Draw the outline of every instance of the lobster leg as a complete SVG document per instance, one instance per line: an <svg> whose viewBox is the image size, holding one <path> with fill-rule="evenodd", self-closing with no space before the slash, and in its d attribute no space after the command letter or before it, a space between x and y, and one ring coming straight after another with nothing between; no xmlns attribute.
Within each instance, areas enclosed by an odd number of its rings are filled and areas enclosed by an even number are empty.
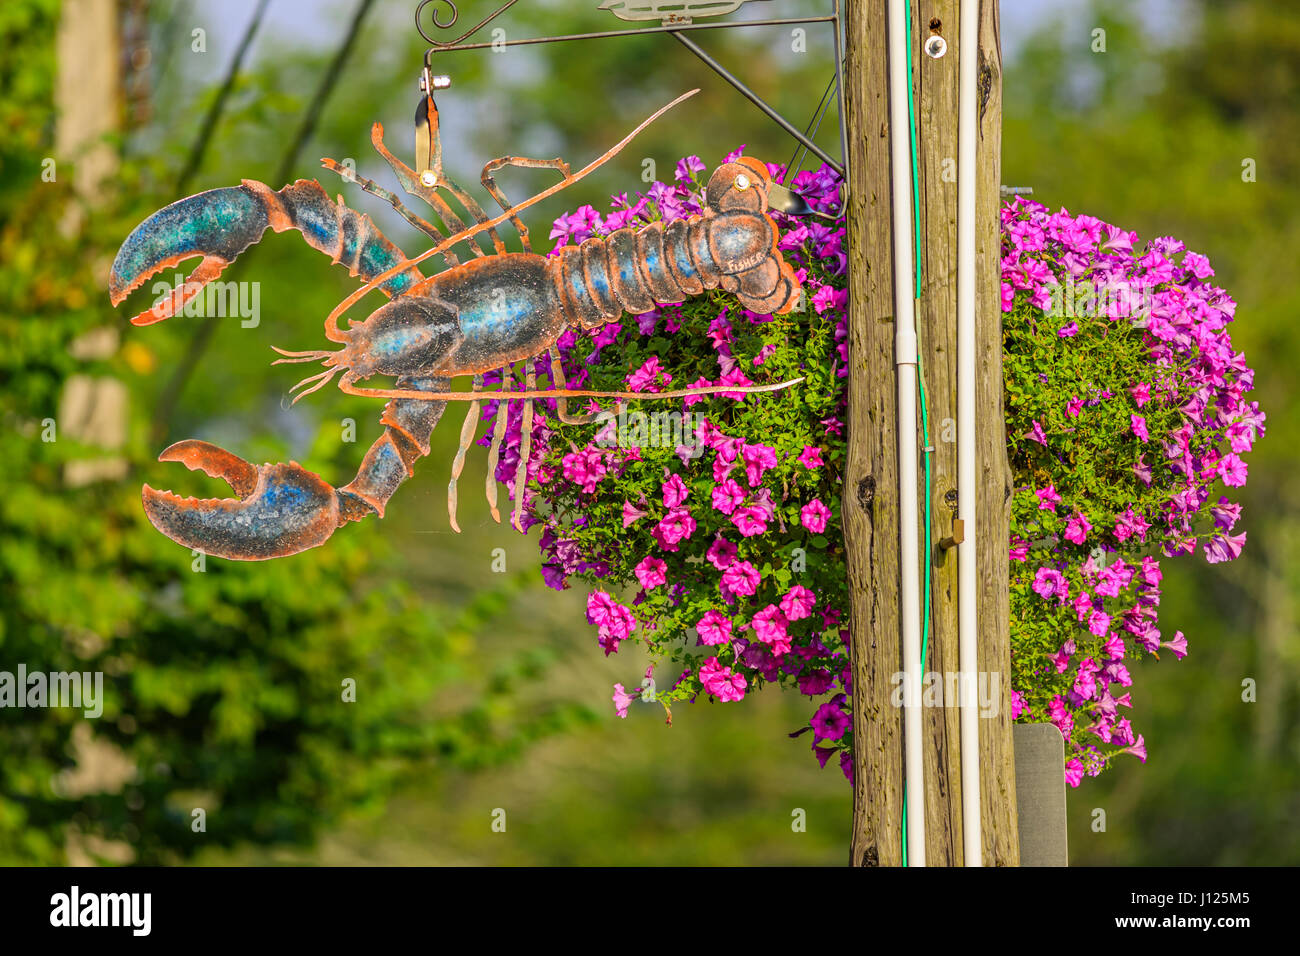
<svg viewBox="0 0 1300 956"><path fill-rule="evenodd" d="M436 212L451 234L464 232L466 227L464 222L438 193L437 188L447 188L464 206L469 215L479 222L486 222L487 218L476 202L449 180L444 178L433 186L426 186L421 183L416 173L393 154L383 143L383 124L376 123L372 128L372 145L391 168L404 191L428 203ZM486 230L497 253L506 252L505 246L493 227ZM487 255L475 240L468 237L465 242L477 256Z"/></svg>
<svg viewBox="0 0 1300 956"><path fill-rule="evenodd" d="M413 226L437 243L443 242L445 237L432 225L406 207L392 192L381 187L372 181L355 173L351 168L342 165L327 157L321 160L322 166L338 174L346 181L357 184L365 191L387 202L405 219ZM448 267L459 266L459 259L448 249L442 253Z"/></svg>
<svg viewBox="0 0 1300 956"><path fill-rule="evenodd" d="M514 492L515 502L511 520L511 524L522 534L525 530L522 525L522 519L527 479L527 470L532 449L531 439L534 413L533 399L526 398L522 411L520 457L517 465L514 484ZM532 360L525 361L526 369L525 390L532 393L536 388L536 378Z"/></svg>
<svg viewBox="0 0 1300 956"><path fill-rule="evenodd" d="M135 325L147 325L172 317L225 269L238 255L260 239L268 227L278 232L292 229L300 232L309 245L323 252L367 282L401 264L407 257L375 227L367 216L330 200L318 182L302 179L277 191L259 182L245 179L240 186L218 188L182 199L153 214L133 230L119 250L112 265L109 284L111 300L115 306L154 275L195 256L204 258L180 288L131 320ZM402 295L424 277L414 265L396 272L378 286L388 296Z"/></svg>
<svg viewBox="0 0 1300 956"><path fill-rule="evenodd" d="M594 421L613 417L617 413L606 411L590 412L575 414L568 413L568 401L567 397L562 396L556 399L558 419L565 424L587 424ZM557 348L553 346L549 351L550 356L552 380L554 387L558 390L563 391L567 389L567 384L563 369L562 359Z"/></svg>
<svg viewBox="0 0 1300 956"><path fill-rule="evenodd" d="M496 472L499 461L501 447L508 422L508 400L501 399L498 405L492 440L488 455L486 485L486 495L491 515L495 522L500 523L500 515L498 509L498 494ZM502 393L510 391L510 378L503 374L501 388Z"/></svg>
<svg viewBox="0 0 1300 956"><path fill-rule="evenodd" d="M492 160L483 167L480 181L505 213L510 213L510 221L519 234L524 252L532 252L528 229L519 216L513 213L514 207L497 184L492 174L506 165L522 168L550 168L559 171L564 180L570 179L570 166L560 158L548 160L506 156Z"/></svg>
<svg viewBox="0 0 1300 956"><path fill-rule="evenodd" d="M480 411L480 401L472 401L462 424L458 447L453 463L448 488L448 508L450 525L455 532L460 533L460 528L457 521L457 508L458 500L457 483L463 469L467 454L476 433ZM472 390L476 392L482 389L484 381L483 375L474 375Z"/></svg>

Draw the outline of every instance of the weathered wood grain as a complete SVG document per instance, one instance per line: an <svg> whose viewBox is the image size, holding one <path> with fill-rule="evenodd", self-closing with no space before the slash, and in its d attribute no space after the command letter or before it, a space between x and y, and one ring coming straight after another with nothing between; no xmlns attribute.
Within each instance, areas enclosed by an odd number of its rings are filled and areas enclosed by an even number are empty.
<svg viewBox="0 0 1300 956"><path fill-rule="evenodd" d="M892 704L893 675L901 670L895 376L887 66L886 3L850 4L846 10L846 100L852 191L849 204L850 332L849 435L843 506L852 618L854 683L855 795L851 862L857 865L900 865L903 786L902 710ZM923 274L917 314L932 442L931 537L921 548L932 562L931 628L926 672L957 672L957 554L937 545L952 534L957 504L956 411L957 189L959 5L957 0L922 0L913 4L914 84L918 126L918 179ZM1010 483L1002 402L999 192L1000 178L1001 68L997 0L985 0L981 7L980 138L978 146L977 311L979 529L979 669L998 680L998 716L980 721L984 864L1013 866L1019 862L1009 698L1009 623L1007 545ZM927 855L930 866L962 864L959 716L955 705L925 709ZM922 42L936 30L947 39L948 53L938 60L923 55Z"/></svg>

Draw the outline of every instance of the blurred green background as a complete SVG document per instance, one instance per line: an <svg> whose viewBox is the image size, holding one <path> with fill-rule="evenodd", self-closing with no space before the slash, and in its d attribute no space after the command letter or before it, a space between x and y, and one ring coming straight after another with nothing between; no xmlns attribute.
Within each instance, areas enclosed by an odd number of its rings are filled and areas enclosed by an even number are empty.
<svg viewBox="0 0 1300 956"><path fill-rule="evenodd" d="M259 284L260 323L182 317L142 330L125 322L151 298L148 287L117 312L106 301L107 266L119 242L145 215L184 194L240 181L313 177L369 214L409 253L423 248L417 234L380 202L317 167L319 156L353 160L361 174L394 186L368 141L371 122L383 121L391 149L408 160L422 42L411 24L414 2L12 0L0 7L0 483L0 669L104 671L105 715L89 722L72 710L0 711L0 863L131 862L840 864L846 859L852 795L837 769L818 771L804 741L785 737L807 720L803 702L768 691L739 705L679 708L667 729L658 708L635 704L626 722L612 715L612 683L637 684L647 663L634 647L606 660L582 614L584 594L542 588L535 542L490 521L482 496L486 451L474 449L461 482L461 536L448 531L444 491L460 417L454 408L435 435L434 451L380 520L349 526L315 552L260 565L196 559L149 528L138 507L140 483L211 496L220 483L153 460L170 441L201 436L256 462L294 459L341 485L378 432L379 405L326 389L288 410L283 396L297 376L269 365L270 347L319 348L321 321L354 283L292 233L269 235L222 278ZM1269 430L1250 457L1243 558L1231 566L1168 561L1162 627L1188 633L1190 656L1136 668L1135 715L1151 750L1147 764L1125 763L1069 795L1073 864L1293 863L1300 859L1296 607L1299 441L1290 433L1300 220L1300 16L1262 2L1001 2L1005 51L1004 183L1035 188L1035 198L1155 236L1173 234L1208 256L1239 305L1233 339L1254 367ZM557 213L640 185L647 159L666 180L677 157L696 152L711 166L734 147L784 163L792 142L668 37L641 38L437 56L454 85L439 97L447 169L475 191L481 163L505 153L589 161L679 92L703 88L599 172L526 216L539 248ZM830 76L830 31L762 29L708 35L699 41L797 123L811 116ZM495 23L510 37L609 29L619 23L588 4L524 0ZM550 184L544 173L514 172L499 179L513 198ZM747 16L820 13L824 3L781 0ZM462 2L462 32L493 7ZM838 153L833 109L817 141ZM1241 702L1244 678L1257 681L1257 702ZM356 702L340 699L344 680L356 681Z"/></svg>

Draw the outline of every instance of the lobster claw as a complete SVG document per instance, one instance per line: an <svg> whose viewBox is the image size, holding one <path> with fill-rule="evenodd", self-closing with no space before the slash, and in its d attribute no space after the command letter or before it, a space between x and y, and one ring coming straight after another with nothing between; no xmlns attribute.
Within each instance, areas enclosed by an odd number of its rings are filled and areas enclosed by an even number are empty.
<svg viewBox="0 0 1300 956"><path fill-rule="evenodd" d="M226 480L239 497L220 499L185 498L144 485L142 493L144 510L151 523L166 536L191 550L235 560L264 560L298 553L324 543L341 523L339 497L335 489L318 476L294 462L256 466L219 447L203 441L187 440L172 445L160 454L159 461L178 461L192 469Z"/></svg>
<svg viewBox="0 0 1300 956"><path fill-rule="evenodd" d="M133 325L149 325L175 315L244 250L258 241L270 223L266 197L270 189L247 180L243 186L219 188L184 198L155 213L134 229L117 252L110 274L110 299L115 306L151 277L194 256L204 257L185 282L152 308L132 318Z"/></svg>

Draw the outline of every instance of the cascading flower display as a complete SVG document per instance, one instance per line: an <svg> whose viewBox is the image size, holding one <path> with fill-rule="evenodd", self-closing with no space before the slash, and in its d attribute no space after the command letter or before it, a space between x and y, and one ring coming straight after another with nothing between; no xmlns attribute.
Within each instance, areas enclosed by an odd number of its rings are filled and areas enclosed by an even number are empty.
<svg viewBox="0 0 1300 956"><path fill-rule="evenodd" d="M1158 627L1162 558L1200 551L1211 564L1237 557L1247 534L1233 533L1242 509L1219 491L1244 485L1247 469L1242 457L1264 431L1264 413L1244 396L1253 388L1253 374L1227 333L1237 305L1214 282L1210 261L1171 238L1158 238L1139 248L1136 235L1086 215L1075 216L1016 198L1002 209L1002 288L1008 452L1016 485L1012 503L1011 568L1013 718L1054 723L1067 741L1067 780L1076 787L1084 774L1095 776L1119 753L1146 759L1146 740L1132 725L1129 662L1166 651L1180 659L1188 652L1182 631L1167 639Z"/></svg>
<svg viewBox="0 0 1300 956"><path fill-rule="evenodd" d="M660 667L667 660L681 673L668 689L654 687L652 666L639 694L616 684L612 700L621 718L633 701L654 698L666 708L701 697L733 703L772 682L811 697L810 744L821 767L833 756L851 778L851 684L847 592L840 521L841 473L846 451L847 305L845 227L778 216L780 245L805 286L799 309L785 316L753 315L721 290L560 338L558 348L569 387L646 392L647 402L620 404L589 425L561 425L554 402L537 403L525 488L514 488L524 418L518 402L509 407L496 477L525 499L524 528L539 524L544 581L559 590L576 580L593 586L586 615L606 656L627 640L641 640ZM1017 200L1003 207L1003 284L1008 450L1016 482L1011 529L1012 717L1055 724L1067 740L1066 778L1073 786L1123 752L1145 759L1145 739L1131 725L1128 661L1166 649L1180 659L1188 648L1181 630L1165 640L1156 626L1162 572L1159 557L1200 550L1211 563L1238 555L1246 534L1233 534L1241 509L1214 489L1245 482L1244 455L1263 431L1264 415L1244 398L1253 376L1226 333L1236 305L1211 280L1210 263L1168 238L1135 250L1136 236L1096 220ZM608 215L585 205L554 224L556 248L624 228L701 213L703 161L691 155L677 164L675 183L654 183L645 194L613 196ZM791 184L816 210L839 215L838 178L825 168L798 173ZM664 389L783 381L802 376L804 381L784 392L648 399ZM552 381L547 358L532 366L539 383ZM497 403L488 402L483 417L494 422ZM775 181L786 169L768 164Z"/></svg>

